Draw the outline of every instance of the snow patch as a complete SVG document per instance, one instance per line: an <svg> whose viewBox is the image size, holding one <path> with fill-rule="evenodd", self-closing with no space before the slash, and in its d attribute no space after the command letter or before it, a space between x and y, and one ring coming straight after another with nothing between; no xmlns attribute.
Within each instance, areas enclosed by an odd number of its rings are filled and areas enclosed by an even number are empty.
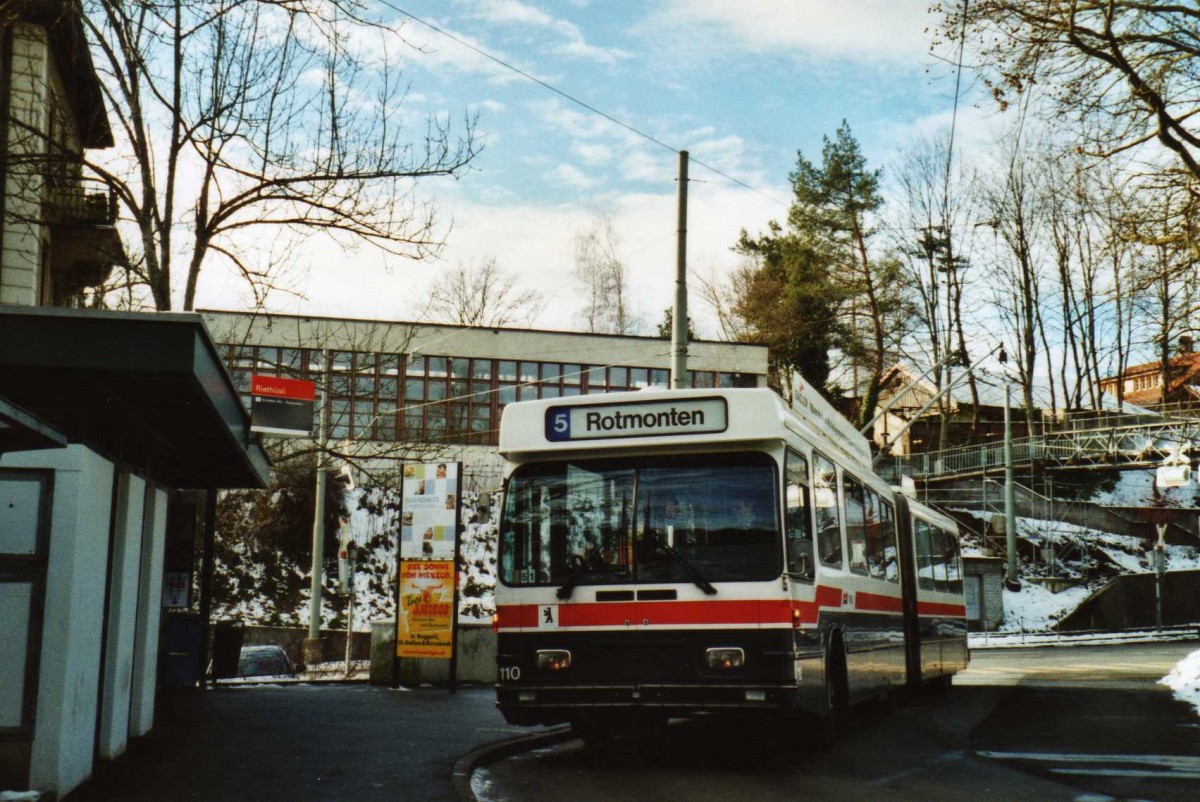
<svg viewBox="0 0 1200 802"><path fill-rule="evenodd" d="M1192 705L1200 714L1200 649L1181 660L1160 682L1173 690L1175 698Z"/></svg>

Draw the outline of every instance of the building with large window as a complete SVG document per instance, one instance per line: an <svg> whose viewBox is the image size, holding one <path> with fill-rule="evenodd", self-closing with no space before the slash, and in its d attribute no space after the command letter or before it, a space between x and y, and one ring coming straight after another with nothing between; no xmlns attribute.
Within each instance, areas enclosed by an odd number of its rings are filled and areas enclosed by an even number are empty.
<svg viewBox="0 0 1200 802"><path fill-rule="evenodd" d="M339 442L444 446L465 456L465 461L488 462L496 447L500 414L513 401L608 393L670 384L670 342L657 338L509 328L485 328L453 325L204 310L203 315L248 409L252 374L311 380L317 384L318 408L325 410L327 438ZM689 385L695 387L754 387L767 385L767 347L749 344L697 341L689 344Z"/></svg>

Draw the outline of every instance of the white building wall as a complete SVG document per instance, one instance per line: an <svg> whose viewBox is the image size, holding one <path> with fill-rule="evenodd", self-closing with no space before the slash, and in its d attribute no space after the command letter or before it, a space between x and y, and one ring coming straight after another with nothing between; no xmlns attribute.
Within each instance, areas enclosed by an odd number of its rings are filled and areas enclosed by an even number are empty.
<svg viewBox="0 0 1200 802"><path fill-rule="evenodd" d="M91 775L96 728L100 653L113 480L113 464L81 445L61 449L0 455L0 464L6 467L47 468L55 470L53 500L35 731L31 758L30 787L56 793L60 798Z"/></svg>
<svg viewBox="0 0 1200 802"><path fill-rule="evenodd" d="M145 480L126 472L122 472L117 476L116 511L113 530L106 647L104 657L99 725L98 751L100 758L111 759L121 755L128 743L136 629L138 621L139 580L143 547L143 513L145 506Z"/></svg>
<svg viewBox="0 0 1200 802"><path fill-rule="evenodd" d="M136 624L129 724L128 730L131 737L141 736L149 732L153 724L157 683L157 667L168 500L168 493L161 488L147 487L145 495L145 510L143 516L141 566L138 594L138 616Z"/></svg>
<svg viewBox="0 0 1200 802"><path fill-rule="evenodd" d="M38 303L38 278L42 252L42 226L36 222L41 219L41 180L31 168L23 168L10 158L7 179L3 188L6 195L6 215L0 259L0 303L31 305ZM27 130L46 131L52 67L46 33L41 27L17 23L14 28L10 113L14 121L8 130L10 151L15 155L26 154L39 149Z"/></svg>

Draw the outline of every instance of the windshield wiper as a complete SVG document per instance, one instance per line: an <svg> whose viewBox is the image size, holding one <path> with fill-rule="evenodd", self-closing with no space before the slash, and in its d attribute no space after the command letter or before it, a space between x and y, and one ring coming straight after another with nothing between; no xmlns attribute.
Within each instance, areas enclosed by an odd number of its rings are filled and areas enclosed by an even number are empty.
<svg viewBox="0 0 1200 802"><path fill-rule="evenodd" d="M579 585L583 579L590 575L603 574L616 574L622 576L627 576L627 569L621 565L614 566L598 558L586 559L574 568L565 581L556 591L557 599L566 600L570 598L575 587Z"/></svg>
<svg viewBox="0 0 1200 802"><path fill-rule="evenodd" d="M657 546L670 556L684 571L694 584L708 595L717 594L717 590L692 563L687 560L677 549L665 542L659 542Z"/></svg>
<svg viewBox="0 0 1200 802"><path fill-rule="evenodd" d="M594 568L586 562L583 562L574 569L562 586L557 589L556 594L557 598L561 600L566 600L570 598L574 589L582 580L585 576L594 571Z"/></svg>

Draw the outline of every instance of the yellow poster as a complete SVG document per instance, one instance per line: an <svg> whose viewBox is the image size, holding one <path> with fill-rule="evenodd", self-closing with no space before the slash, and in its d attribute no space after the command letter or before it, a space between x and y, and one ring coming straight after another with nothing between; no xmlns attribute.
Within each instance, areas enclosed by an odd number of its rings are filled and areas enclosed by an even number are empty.
<svg viewBox="0 0 1200 802"><path fill-rule="evenodd" d="M403 657L435 658L450 659L453 648L453 623L452 616L455 576L453 561L406 561L401 562L399 597L399 612L397 619L396 656Z"/></svg>

